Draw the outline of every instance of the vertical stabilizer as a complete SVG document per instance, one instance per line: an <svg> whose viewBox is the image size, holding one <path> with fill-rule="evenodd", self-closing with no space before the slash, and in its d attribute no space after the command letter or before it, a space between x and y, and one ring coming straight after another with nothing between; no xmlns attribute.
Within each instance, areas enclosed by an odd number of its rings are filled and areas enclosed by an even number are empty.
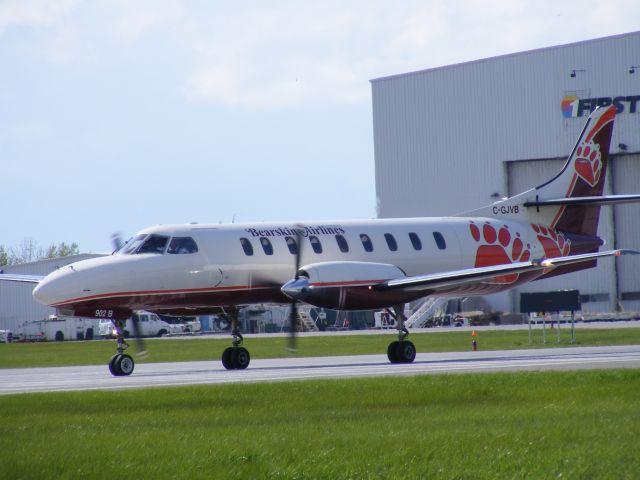
<svg viewBox="0 0 640 480"><path fill-rule="evenodd" d="M512 219L527 223L543 225L555 231L590 237L596 237L601 204L628 201L640 201L640 197L632 199L615 199L611 196L603 196L610 144L616 111L614 105L604 108L598 108L590 115L582 132L567 161L560 172L550 180L532 189L482 208L462 214L466 216L481 216Z"/></svg>
<svg viewBox="0 0 640 480"><path fill-rule="evenodd" d="M603 192L609 155L609 150L616 109L613 105L606 108L598 108L590 115L580 137L562 170L557 176L536 188L536 197L540 199L590 197L601 196ZM600 205L562 205L558 206L549 226L558 230L571 233L596 236L600 209Z"/></svg>

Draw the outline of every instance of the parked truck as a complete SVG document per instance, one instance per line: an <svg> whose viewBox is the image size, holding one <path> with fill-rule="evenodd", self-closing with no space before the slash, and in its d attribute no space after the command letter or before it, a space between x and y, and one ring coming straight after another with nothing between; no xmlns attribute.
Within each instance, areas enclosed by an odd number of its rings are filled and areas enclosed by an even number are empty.
<svg viewBox="0 0 640 480"><path fill-rule="evenodd" d="M166 322L159 318L156 314L144 311L137 311L132 314L132 318L128 319L123 327L125 337L133 336L136 332L133 321L137 323L137 334L143 337L160 337L168 334L184 333L184 326L180 324L173 325ZM115 328L111 320L100 320L99 327L99 335L106 338L111 338L116 336Z"/></svg>
<svg viewBox="0 0 640 480"><path fill-rule="evenodd" d="M27 322L22 325L19 334L19 338L29 341L53 341L76 340L92 340L97 333L99 321L95 319L51 315L42 320Z"/></svg>

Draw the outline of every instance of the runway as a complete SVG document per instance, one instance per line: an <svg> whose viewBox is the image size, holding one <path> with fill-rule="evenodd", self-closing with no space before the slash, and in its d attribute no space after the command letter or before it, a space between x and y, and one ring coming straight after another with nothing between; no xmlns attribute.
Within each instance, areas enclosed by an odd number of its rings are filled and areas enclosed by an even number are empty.
<svg viewBox="0 0 640 480"><path fill-rule="evenodd" d="M328 357L318 357L252 360L248 369L243 371L226 371L217 360L193 362L137 364L131 377L112 377L106 365L35 368L0 369L0 395L22 393L92 390L110 390L189 385L242 383L249 382L298 381L313 379L343 379L365 377L473 372L478 373L504 371L599 369L622 368L640 368L640 346L620 346L616 347L578 347L525 350L431 353L418 354L414 363L390 365L385 355L371 355Z"/></svg>

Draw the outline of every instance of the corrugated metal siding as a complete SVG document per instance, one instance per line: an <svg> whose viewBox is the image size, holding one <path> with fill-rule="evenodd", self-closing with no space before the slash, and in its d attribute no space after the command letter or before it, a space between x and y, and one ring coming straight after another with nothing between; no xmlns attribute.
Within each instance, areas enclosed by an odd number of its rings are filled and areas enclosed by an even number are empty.
<svg viewBox="0 0 640 480"><path fill-rule="evenodd" d="M552 177L571 151L587 117L565 118L560 107L563 96L578 92L580 98L613 97L620 95L640 95L640 69L634 74L628 74L629 66L637 64L640 50L640 31L628 34L378 79L372 81L376 186L379 216L383 218L414 216L438 216L468 211L493 201L492 194L504 195L519 193ZM586 272L533 283L521 291L539 291L576 285L584 294L610 295L610 300L587 305L590 310L610 310L616 296L616 279L613 261L604 260L599 267ZM640 152L640 113L617 115L611 152L621 153L618 144L625 143L628 153ZM639 226L636 206L615 207L626 212L616 216L619 246L638 246ZM621 162L629 165L614 173L615 193L639 192L640 163L625 158ZM618 259L618 281L620 292L640 292L635 275L640 259ZM602 211L599 233L612 245L612 209L608 207ZM570 74L573 69L584 70L572 78ZM623 185L619 180L620 175L629 181ZM516 166L512 161L525 162Z"/></svg>
<svg viewBox="0 0 640 480"><path fill-rule="evenodd" d="M621 296L623 300L622 305L626 310L640 311L640 256L628 256L617 259L618 282ZM640 249L640 204L632 204L616 206L614 211L616 231L616 246L623 248L629 248ZM613 161L613 181L617 194L640 192L640 155L617 156Z"/></svg>
<svg viewBox="0 0 640 480"><path fill-rule="evenodd" d="M54 309L37 303L32 296L33 284L13 282L0 282L0 329L9 329L15 332L26 322L41 320L56 313ZM3 268L6 273L38 275L45 275L57 269L74 262L98 256L93 254L78 255L12 266Z"/></svg>
<svg viewBox="0 0 640 480"><path fill-rule="evenodd" d="M616 280L614 259L604 259L599 261L597 267L579 272L538 281L525 285L515 290L518 299L521 292L531 292L550 291L570 288L579 289L581 294L595 296L594 298L603 298L608 295L608 300L585 303L585 310L598 311L602 308L608 311L615 307L615 290ZM565 162L562 158L554 160L538 160L514 162L508 162L509 195L523 191L528 183L532 181L537 185L557 174ZM612 248L614 239L611 227L612 217L612 207L602 207L600 214L598 235L607 242L607 246ZM605 193L610 193L612 181L611 173L612 169L610 164L607 174L608 181Z"/></svg>
<svg viewBox="0 0 640 480"><path fill-rule="evenodd" d="M489 202L491 193L502 193L505 184L501 161L565 157L569 153L586 119L582 117L567 119L561 114L560 101L569 92L580 91L592 96L640 95L639 72L631 76L627 69L636 62L640 50L640 33L626 35L484 60L372 81L376 183L380 217L451 214L469 210ZM631 152L640 151L640 114L622 114L617 118L613 144L625 143ZM570 78L571 69L586 69ZM468 179L461 194L461 179Z"/></svg>
<svg viewBox="0 0 640 480"><path fill-rule="evenodd" d="M37 320L41 320L51 315L55 314L55 309L41 305L33 300L31 293L34 286L31 284L8 282L0 282L0 329L8 329L14 332L19 331L24 323Z"/></svg>

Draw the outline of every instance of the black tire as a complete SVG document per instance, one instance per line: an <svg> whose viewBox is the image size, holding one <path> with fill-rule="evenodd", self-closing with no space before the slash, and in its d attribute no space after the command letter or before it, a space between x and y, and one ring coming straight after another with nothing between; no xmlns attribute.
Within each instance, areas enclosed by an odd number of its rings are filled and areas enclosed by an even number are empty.
<svg viewBox="0 0 640 480"><path fill-rule="evenodd" d="M121 354L116 354L111 358L109 363L108 365L110 373L114 376L120 376L123 374L117 369L116 365L118 359Z"/></svg>
<svg viewBox="0 0 640 480"><path fill-rule="evenodd" d="M232 364L236 370L237 369L241 370L247 368L250 362L250 355L247 349L243 347L233 348L232 357Z"/></svg>
<svg viewBox="0 0 640 480"><path fill-rule="evenodd" d="M131 356L126 354L122 354L115 362L114 366L119 373L123 376L129 376L133 371L135 366L135 362Z"/></svg>
<svg viewBox="0 0 640 480"><path fill-rule="evenodd" d="M94 332L93 328L88 328L86 331L85 335L85 339L88 340L93 340L94 338Z"/></svg>
<svg viewBox="0 0 640 480"><path fill-rule="evenodd" d="M60 341L64 341L64 334L62 331L58 330L55 334L55 341L62 342Z"/></svg>
<svg viewBox="0 0 640 480"><path fill-rule="evenodd" d="M158 332L158 337L162 337L168 333L167 330L163 329Z"/></svg>
<svg viewBox="0 0 640 480"><path fill-rule="evenodd" d="M387 351L388 358L389 360L392 364L399 363L398 354L399 341L394 341L389 344Z"/></svg>
<svg viewBox="0 0 640 480"><path fill-rule="evenodd" d="M415 359L416 355L416 351L415 346L411 341L403 341L398 343L396 352L397 358L399 363L412 363Z"/></svg>
<svg viewBox="0 0 640 480"><path fill-rule="evenodd" d="M234 367L232 361L233 348L232 347L228 347L223 351L222 358L222 363L225 369L229 370L234 369Z"/></svg>

